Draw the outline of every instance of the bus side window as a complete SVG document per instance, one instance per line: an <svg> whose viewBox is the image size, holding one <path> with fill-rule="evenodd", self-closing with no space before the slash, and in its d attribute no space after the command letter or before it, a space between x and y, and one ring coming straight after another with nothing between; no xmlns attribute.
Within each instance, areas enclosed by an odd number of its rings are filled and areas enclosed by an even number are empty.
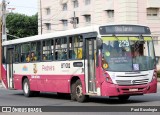
<svg viewBox="0 0 160 115"><path fill-rule="evenodd" d="M62 53L62 58L60 59L66 60L67 58L67 54L64 50Z"/></svg>
<svg viewBox="0 0 160 115"><path fill-rule="evenodd" d="M78 48L77 51L78 49L77 53L77 57L78 59L82 59L82 53L83 55L82 50L82 48Z"/></svg>
<svg viewBox="0 0 160 115"><path fill-rule="evenodd" d="M42 59L43 60L47 60L47 58L45 54L43 54Z"/></svg>
<svg viewBox="0 0 160 115"><path fill-rule="evenodd" d="M56 50L55 55L55 60L58 60L58 52Z"/></svg>
<svg viewBox="0 0 160 115"><path fill-rule="evenodd" d="M49 60L53 60L53 56L54 56L52 52L49 56Z"/></svg>
<svg viewBox="0 0 160 115"><path fill-rule="evenodd" d="M25 62L25 56L22 52L21 57L21 62Z"/></svg>
<svg viewBox="0 0 160 115"><path fill-rule="evenodd" d="M69 50L69 59L75 59L76 57L74 50Z"/></svg>

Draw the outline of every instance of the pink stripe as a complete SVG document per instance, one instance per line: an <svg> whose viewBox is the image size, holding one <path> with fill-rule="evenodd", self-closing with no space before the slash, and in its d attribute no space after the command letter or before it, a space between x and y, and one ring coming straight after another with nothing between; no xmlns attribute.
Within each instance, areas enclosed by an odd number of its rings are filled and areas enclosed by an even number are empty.
<svg viewBox="0 0 160 115"><path fill-rule="evenodd" d="M25 76L29 79L30 83L30 89L32 90L39 91L56 92L70 93L70 81L73 75L23 75ZM15 89L22 89L22 80L23 76L22 75L14 74L14 83ZM85 88L84 84L85 86L84 79L84 74L80 74L82 75L75 75L77 76L81 79L82 85L82 86L84 90L83 92L85 93Z"/></svg>

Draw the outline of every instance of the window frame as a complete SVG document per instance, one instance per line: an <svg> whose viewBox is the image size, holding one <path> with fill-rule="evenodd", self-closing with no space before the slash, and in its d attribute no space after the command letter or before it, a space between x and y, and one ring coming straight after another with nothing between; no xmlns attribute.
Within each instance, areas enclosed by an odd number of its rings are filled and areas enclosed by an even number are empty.
<svg viewBox="0 0 160 115"><path fill-rule="evenodd" d="M68 7L67 3L63 3L65 4L62 4L62 9L63 11L67 11Z"/></svg>
<svg viewBox="0 0 160 115"><path fill-rule="evenodd" d="M147 17L158 17L159 15L160 9L158 8L147 8L147 15L146 13Z"/></svg>
<svg viewBox="0 0 160 115"><path fill-rule="evenodd" d="M79 7L79 3L78 0L74 0L73 2L73 6L74 8L78 8Z"/></svg>
<svg viewBox="0 0 160 115"><path fill-rule="evenodd" d="M91 4L91 0L85 0L85 5L90 5Z"/></svg>
<svg viewBox="0 0 160 115"><path fill-rule="evenodd" d="M51 29L51 23L45 23L46 28L49 32Z"/></svg>
<svg viewBox="0 0 160 115"><path fill-rule="evenodd" d="M46 15L50 15L51 13L51 8L49 7L47 8L46 9Z"/></svg>

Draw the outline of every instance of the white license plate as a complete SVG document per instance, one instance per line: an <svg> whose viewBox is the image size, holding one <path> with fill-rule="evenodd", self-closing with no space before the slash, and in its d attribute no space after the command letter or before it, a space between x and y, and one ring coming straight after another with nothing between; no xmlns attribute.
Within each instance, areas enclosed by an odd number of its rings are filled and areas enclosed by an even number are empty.
<svg viewBox="0 0 160 115"><path fill-rule="evenodd" d="M129 89L129 91L138 91L138 89Z"/></svg>

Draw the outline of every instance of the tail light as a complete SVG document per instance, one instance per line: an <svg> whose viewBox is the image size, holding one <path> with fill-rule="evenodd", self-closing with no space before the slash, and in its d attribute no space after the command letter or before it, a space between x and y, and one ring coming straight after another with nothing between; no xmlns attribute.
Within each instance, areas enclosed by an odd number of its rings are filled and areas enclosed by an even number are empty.
<svg viewBox="0 0 160 115"><path fill-rule="evenodd" d="M106 82L113 84L113 82L108 73L105 72L104 75L105 78L106 76Z"/></svg>

